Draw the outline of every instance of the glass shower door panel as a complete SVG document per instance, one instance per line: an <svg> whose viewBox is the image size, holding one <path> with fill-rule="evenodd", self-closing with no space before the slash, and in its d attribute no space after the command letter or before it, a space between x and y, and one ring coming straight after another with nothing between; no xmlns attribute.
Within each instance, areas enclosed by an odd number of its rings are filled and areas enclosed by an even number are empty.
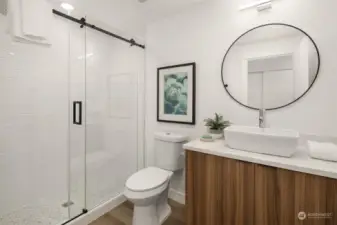
<svg viewBox="0 0 337 225"><path fill-rule="evenodd" d="M0 14L0 140L0 225L17 225L26 224L33 225L44 224L56 225L68 220L68 211L61 205L67 198L67 172L68 132L68 97L67 86L68 82L67 63L67 28L62 21L53 18L51 26L52 45L50 47L13 42L7 31L7 18Z"/></svg>
<svg viewBox="0 0 337 225"><path fill-rule="evenodd" d="M138 77L143 70L143 61L144 57L142 49L132 48L126 43L122 42L104 34L94 31L88 28L87 33L86 45L87 50L86 79L86 107L87 131L86 136L87 158L87 194L88 208L91 209L100 204L119 196L123 193L124 185L127 178L137 170L137 125L138 121L137 116L137 89Z"/></svg>
<svg viewBox="0 0 337 225"><path fill-rule="evenodd" d="M85 29L80 27L80 25L72 22L70 22L69 50L70 61L69 68L69 87L70 99L69 103L70 115L69 127L70 131L69 142L69 186L69 211L70 219L82 213L86 207L85 198L85 180L86 182L85 173L86 169L85 168L85 62L86 58L85 45Z"/></svg>

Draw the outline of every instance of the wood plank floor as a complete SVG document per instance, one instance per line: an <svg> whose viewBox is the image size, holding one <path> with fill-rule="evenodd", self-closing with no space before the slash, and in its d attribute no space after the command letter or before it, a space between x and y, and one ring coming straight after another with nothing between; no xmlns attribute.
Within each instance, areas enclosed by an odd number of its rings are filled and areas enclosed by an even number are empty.
<svg viewBox="0 0 337 225"><path fill-rule="evenodd" d="M132 203L128 202L126 202L121 205L103 216L97 220L90 224L91 225L132 225L133 207ZM186 225L185 218L185 206L171 200L169 200L169 204L170 204L172 209L172 213L170 217L168 219L163 225Z"/></svg>

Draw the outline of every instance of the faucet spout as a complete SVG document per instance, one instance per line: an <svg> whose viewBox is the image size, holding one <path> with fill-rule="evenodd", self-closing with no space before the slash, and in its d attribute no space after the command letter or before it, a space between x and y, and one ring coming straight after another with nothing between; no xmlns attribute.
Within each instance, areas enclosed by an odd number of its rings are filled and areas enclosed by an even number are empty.
<svg viewBox="0 0 337 225"><path fill-rule="evenodd" d="M259 109L259 127L261 128L265 128L266 126L265 122L265 118L266 110L264 109Z"/></svg>

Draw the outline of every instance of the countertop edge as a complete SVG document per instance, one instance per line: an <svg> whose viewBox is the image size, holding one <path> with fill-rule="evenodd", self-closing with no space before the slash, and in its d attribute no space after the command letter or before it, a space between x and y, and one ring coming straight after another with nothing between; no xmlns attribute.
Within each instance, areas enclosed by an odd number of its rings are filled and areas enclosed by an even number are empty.
<svg viewBox="0 0 337 225"><path fill-rule="evenodd" d="M218 140L214 142L203 142L197 139L188 143L184 145L183 149L190 151L198 152L211 155L242 161L273 167L294 171L299 172L331 178L333 179L337 179L337 163L314 159L310 158L305 152L298 151L297 155L291 158L287 158L243 151L239 150L231 149L225 146L224 140Z"/></svg>

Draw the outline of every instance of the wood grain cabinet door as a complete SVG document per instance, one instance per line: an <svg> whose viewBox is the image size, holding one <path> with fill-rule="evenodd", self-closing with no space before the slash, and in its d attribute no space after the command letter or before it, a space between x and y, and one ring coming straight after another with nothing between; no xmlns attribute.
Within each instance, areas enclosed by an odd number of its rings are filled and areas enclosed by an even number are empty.
<svg viewBox="0 0 337 225"><path fill-rule="evenodd" d="M325 225L337 225L337 180L328 178L327 181L327 210L326 210L330 215L327 216L330 218L327 218L327 224Z"/></svg>
<svg viewBox="0 0 337 225"><path fill-rule="evenodd" d="M297 218L297 214L295 208L295 173L291 171L260 165L255 165L255 224L264 225L290 225L290 224L294 225Z"/></svg>
<svg viewBox="0 0 337 225"><path fill-rule="evenodd" d="M328 225L337 224L336 219L333 214L336 213L336 200L337 195L336 182L337 181L327 178L308 174L300 173L296 173L295 176L296 181L295 188L295 210L298 212L303 212L306 214L306 218L302 220L297 218L295 225Z"/></svg>
<svg viewBox="0 0 337 225"><path fill-rule="evenodd" d="M254 182L254 164L230 159L223 158L223 172L222 176L223 196L222 208L223 212L223 225L254 225L254 191L255 187Z"/></svg>
<svg viewBox="0 0 337 225"><path fill-rule="evenodd" d="M327 193L327 178L307 174L255 164L255 225L290 225L327 225L327 220L322 219L306 218L302 220L297 216L301 212L306 214L318 212L318 213L327 211L327 203L326 199Z"/></svg>
<svg viewBox="0 0 337 225"><path fill-rule="evenodd" d="M187 188L186 195L187 219L187 225L222 225L222 208L221 204L222 196L222 184L223 180L222 173L222 163L223 158L211 155L187 151L186 165L186 184Z"/></svg>
<svg viewBox="0 0 337 225"><path fill-rule="evenodd" d="M277 214L277 195L276 197L277 191L277 169L275 168L259 165L255 164L255 199L254 203L255 209L255 224L262 225L278 225Z"/></svg>
<svg viewBox="0 0 337 225"><path fill-rule="evenodd" d="M337 185L336 180L314 175L313 175L255 164L255 225L333 225L337 225L336 221L337 211ZM306 218L300 219L298 214L302 212L306 214Z"/></svg>
<svg viewBox="0 0 337 225"><path fill-rule="evenodd" d="M254 225L254 164L243 162L224 158L190 151L187 151L186 172L186 193L187 223L189 225Z"/></svg>

